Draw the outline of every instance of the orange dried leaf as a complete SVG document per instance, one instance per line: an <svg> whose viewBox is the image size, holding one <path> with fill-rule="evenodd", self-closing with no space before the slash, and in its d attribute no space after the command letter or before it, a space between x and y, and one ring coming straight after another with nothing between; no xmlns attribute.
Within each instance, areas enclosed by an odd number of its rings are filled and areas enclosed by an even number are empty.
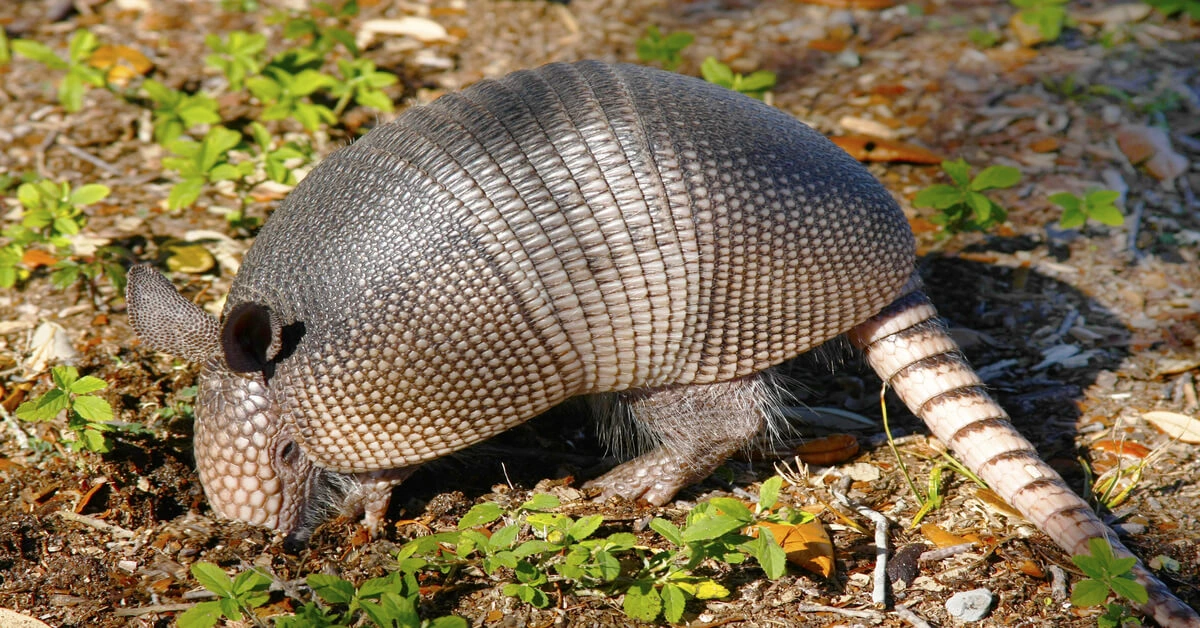
<svg viewBox="0 0 1200 628"><path fill-rule="evenodd" d="M1030 145L1030 149L1035 152L1042 153L1051 152L1056 150L1060 147L1061 143L1056 137L1046 137L1033 141Z"/></svg>
<svg viewBox="0 0 1200 628"><path fill-rule="evenodd" d="M829 39L815 39L808 42L807 47L811 49L823 52L834 53L840 52L845 48L846 44L845 40Z"/></svg>
<svg viewBox="0 0 1200 628"><path fill-rule="evenodd" d="M52 255L44 251L37 249L28 249L22 257L22 263L27 267L32 270L42 266L49 266L55 264L58 260Z"/></svg>
<svg viewBox="0 0 1200 628"><path fill-rule="evenodd" d="M1030 560L1023 560L1017 567L1018 570L1024 574L1036 578L1045 578L1045 572L1034 562Z"/></svg>
<svg viewBox="0 0 1200 628"><path fill-rule="evenodd" d="M859 452L859 445L855 437L848 434L837 434L808 441L795 447L793 453L805 463L824 466L835 464L847 460Z"/></svg>
<svg viewBox="0 0 1200 628"><path fill-rule="evenodd" d="M106 45L98 47L89 60L89 64L96 68L108 71L108 82L122 86L127 84L132 78L146 74L153 67L153 63L139 51L126 45Z"/></svg>
<svg viewBox="0 0 1200 628"><path fill-rule="evenodd" d="M920 529L923 536L939 548L950 547L963 544L969 542L968 539L948 532L937 525L932 523L927 523L922 525Z"/></svg>
<svg viewBox="0 0 1200 628"><path fill-rule="evenodd" d="M1129 456L1141 459L1149 455L1150 451L1147 447L1134 442L1105 439L1093 443L1093 448L1115 454Z"/></svg>
<svg viewBox="0 0 1200 628"><path fill-rule="evenodd" d="M761 522L758 526L768 528L784 552L789 562L811 572L828 578L834 574L835 566L832 543L820 521L814 520L804 524L797 525L781 523Z"/></svg>
<svg viewBox="0 0 1200 628"><path fill-rule="evenodd" d="M938 231L940 227L934 223L926 219L919 217L913 217L909 219L910 226L914 233L918 234L925 233L930 233Z"/></svg>
<svg viewBox="0 0 1200 628"><path fill-rule="evenodd" d="M833 142L859 161L895 162L903 162L923 164L938 164L943 161L943 157L929 150L911 143L862 135L849 135L830 138Z"/></svg>
<svg viewBox="0 0 1200 628"><path fill-rule="evenodd" d="M1023 515L1009 504L993 491L989 489L977 487L975 491L976 498L994 510L1009 517L1021 519Z"/></svg>

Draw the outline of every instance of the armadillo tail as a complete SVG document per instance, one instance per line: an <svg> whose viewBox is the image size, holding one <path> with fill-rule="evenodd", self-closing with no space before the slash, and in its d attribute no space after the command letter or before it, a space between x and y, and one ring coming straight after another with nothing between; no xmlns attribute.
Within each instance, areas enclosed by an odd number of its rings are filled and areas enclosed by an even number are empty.
<svg viewBox="0 0 1200 628"><path fill-rule="evenodd" d="M1091 553L1086 542L1093 537L1108 537L1116 556L1132 555L1097 517L1088 504L1071 490L1059 474L1041 460L1033 445L1013 427L1006 412L985 392L985 387L937 318L936 310L920 288L919 279L914 277L899 298L872 319L857 326L850 334L851 341L866 353L867 359L878 375L894 389L909 409L922 418L934 435L948 445L965 465L985 480L992 489L1071 555ZM1200 628L1200 616L1178 598L1139 562L1135 568L1135 576L1149 591L1149 601L1139 608L1161 625Z"/></svg>

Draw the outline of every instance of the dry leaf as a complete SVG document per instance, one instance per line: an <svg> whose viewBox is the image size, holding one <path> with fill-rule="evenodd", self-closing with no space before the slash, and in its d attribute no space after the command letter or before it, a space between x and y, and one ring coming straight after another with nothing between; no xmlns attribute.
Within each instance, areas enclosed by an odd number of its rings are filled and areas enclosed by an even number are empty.
<svg viewBox="0 0 1200 628"><path fill-rule="evenodd" d="M1072 17L1080 22L1094 25L1111 27L1143 20L1151 13L1152 7L1147 3L1131 3L1117 4L1096 11L1078 12L1072 12Z"/></svg>
<svg viewBox="0 0 1200 628"><path fill-rule="evenodd" d="M827 466L847 460L859 452L859 445L855 437L848 434L837 434L808 441L795 447L792 453L808 464Z"/></svg>
<svg viewBox="0 0 1200 628"><path fill-rule="evenodd" d="M948 532L937 525L932 523L927 523L922 525L920 529L923 536L939 548L950 547L970 542L968 539Z"/></svg>
<svg viewBox="0 0 1200 628"><path fill-rule="evenodd" d="M789 562L804 569L828 578L834 574L835 566L832 543L820 521L814 520L807 523L798 525L782 523L760 522L758 526L770 530L776 541L784 551Z"/></svg>
<svg viewBox="0 0 1200 628"><path fill-rule="evenodd" d="M1021 14L1017 12L1010 18L1009 27L1019 43L1025 47L1031 47L1046 40L1042 33L1040 28L1036 25L1027 23L1021 18Z"/></svg>
<svg viewBox="0 0 1200 628"><path fill-rule="evenodd" d="M41 266L51 266L59 261L52 255L39 249L28 249L22 257L22 263L31 270L33 270Z"/></svg>
<svg viewBox="0 0 1200 628"><path fill-rule="evenodd" d="M1120 455L1124 455L1142 459L1150 454L1150 450L1143 445L1128 441L1121 441L1109 439L1103 439L1092 444L1093 448L1098 450Z"/></svg>
<svg viewBox="0 0 1200 628"><path fill-rule="evenodd" d="M80 358L65 330L61 325L51 322L44 322L35 330L30 346L30 354L22 366L24 377L29 378L43 372L52 364L77 364Z"/></svg>
<svg viewBox="0 0 1200 628"><path fill-rule="evenodd" d="M976 498L993 510L1008 517L1016 519L1024 519L1023 515L1004 500L992 490L980 487L976 487L975 494Z"/></svg>
<svg viewBox="0 0 1200 628"><path fill-rule="evenodd" d="M366 48L375 40L378 35L408 36L425 43L447 40L450 35L443 26L429 19L411 16L394 19L371 19L362 23L356 37L356 43L361 48Z"/></svg>
<svg viewBox="0 0 1200 628"><path fill-rule="evenodd" d="M149 72L154 65L146 56L136 49L123 45L105 45L96 49L89 60L89 64L96 68L107 71L107 80L111 83L122 87L128 84L132 78L144 75Z"/></svg>
<svg viewBox="0 0 1200 628"><path fill-rule="evenodd" d="M863 135L871 137L892 140L896 138L896 133L888 126L880 122L852 116L843 116L839 121L839 125L844 129L852 134Z"/></svg>
<svg viewBox="0 0 1200 628"><path fill-rule="evenodd" d="M1167 184L1172 183L1175 178L1187 171L1190 163L1187 157L1175 151L1166 132L1159 128L1143 125L1125 125L1118 130L1117 135L1118 146L1133 164L1144 166L1151 175Z"/></svg>
<svg viewBox="0 0 1200 628"><path fill-rule="evenodd" d="M1200 444L1200 420L1187 415L1165 411L1151 411L1143 414L1141 417L1166 434L1183 442L1191 444Z"/></svg>
<svg viewBox="0 0 1200 628"><path fill-rule="evenodd" d="M863 135L831 136L832 141L856 159L863 161L905 162L923 164L938 164L943 161L943 157L927 149L910 143Z"/></svg>

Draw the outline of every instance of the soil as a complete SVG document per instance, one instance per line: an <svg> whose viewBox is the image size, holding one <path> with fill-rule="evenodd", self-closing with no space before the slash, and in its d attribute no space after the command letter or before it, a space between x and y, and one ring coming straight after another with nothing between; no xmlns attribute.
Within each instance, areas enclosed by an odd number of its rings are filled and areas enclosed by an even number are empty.
<svg viewBox="0 0 1200 628"><path fill-rule="evenodd" d="M366 56L402 79L388 94L405 107L509 70L583 58L636 62L635 43L649 24L696 34L677 71L696 75L705 56L714 55L741 73L766 68L779 75L771 102L832 136L852 132L855 118L877 122L903 140L974 163L1018 165L1024 176L1019 186L995 194L1010 216L994 233L938 236L929 211L911 207L916 190L945 181L936 166L873 161L869 167L901 201L919 236L926 289L1015 423L1079 492L1085 487L1085 466L1100 471L1153 456L1129 497L1105 515L1121 526L1126 544L1142 558L1169 557L1179 568L1158 573L1182 600L1200 609L1200 452L1195 444L1173 441L1140 417L1149 410L1197 414L1195 378L1200 375L1200 208L1192 191L1200 188L1200 27L1183 17L1110 17L1106 31L1082 18L1053 44L1021 48L1007 29L1014 7L1000 1L918 2L868 11L866 2L579 0L571 3L360 0L362 20L412 15L435 20L450 34L430 43L399 35L370 46ZM17 288L0 293L0 383L6 411L49 387L46 373L27 368L32 332L43 321L63 326L82 372L104 378L119 421L142 423L149 434L123 437L109 455L66 452L63 421L33 424L7 418L0 434L0 605L59 626L164 626L202 594L187 568L201 559L235 570L263 566L285 584L320 571L357 581L382 574L416 526L396 524L370 540L354 521L331 521L297 554L285 552L279 535L212 517L193 468L186 392L198 369L140 347L128 327L122 298L105 282L59 290L43 266ZM220 209L234 204L227 195L206 193L193 208L173 213L163 208L172 180L151 140L144 109L101 88L88 91L82 111L68 114L55 100L57 72L18 57L0 71L0 173L34 173L74 184L103 183L114 193L88 211L87 233L126 247L134 260L163 262L166 244L196 230L217 230L235 259L250 245L252 233L229 225ZM826 579L795 569L773 582L754 567L705 566L733 593L727 600L690 603L685 619L695 626L908 625L896 612L871 605L872 538L843 523L867 521L835 504L830 488L860 462L883 471L877 482L853 481L849 497L890 517L892 549L932 541L910 525L918 509L877 426L854 430L863 450L832 468L808 467L808 481L784 489L784 501L819 513L835 544L837 574ZM1053 590L1052 566L1064 568L1073 584L1080 572L1048 538L980 501L968 480L949 474L944 505L924 519L954 534L979 536L982 546L940 561L921 563L916 581L892 587L892 600L934 625L954 625L943 604L955 592L984 587L998 598L982 626L1095 626L1096 609L1075 609ZM449 529L479 499L517 504L531 492L576 485L612 464L570 404L470 451L425 467L396 491L388 521L415 520L432 529ZM284 44L266 3L250 14L224 11L217 2L75 0L5 3L0 18L11 36L37 39L61 51L77 27L138 49L155 63L150 76L176 88L211 88L222 79L204 64L206 34L241 29L269 33L273 49ZM424 598L423 613L464 615L474 626L631 625L616 599L561 595L551 609L537 610L501 594L496 581L466 575ZM852 354L834 350L823 359L802 356L791 368L803 404L844 408L878 420L878 382ZM732 484L715 478L687 490L665 509L578 501L569 512L602 514L616 532L658 515L678 520L690 504L706 497L756 489L773 464L731 461ZM1122 125L1160 125L1192 166L1178 180L1162 181L1132 164L1113 139ZM1126 224L1062 230L1048 194L1125 187ZM910 472L923 484L940 445L892 398L891 419ZM233 273L221 268L172 277L187 295L210 305L227 291ZM372 126L375 112L351 109L332 136L318 138L323 155L350 140L347 129ZM279 195L264 192L247 210L249 217L268 216ZM256 115L253 102L222 100L223 116ZM1002 35L1000 46L983 49L970 42L974 30ZM1071 3L1072 16L1095 16L1107 3ZM807 604L865 611L860 616L806 610ZM290 600L277 590L266 612L286 612ZM4 212L17 207L10 188Z"/></svg>

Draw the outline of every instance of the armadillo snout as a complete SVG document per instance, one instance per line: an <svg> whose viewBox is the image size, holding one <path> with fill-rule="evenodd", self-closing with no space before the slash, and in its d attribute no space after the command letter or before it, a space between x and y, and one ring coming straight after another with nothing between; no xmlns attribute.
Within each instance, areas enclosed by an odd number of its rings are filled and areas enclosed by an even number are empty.
<svg viewBox="0 0 1200 628"><path fill-rule="evenodd" d="M218 359L209 362L201 376L195 423L195 452L198 471L212 509L223 517L283 530L290 530L297 522L312 466L299 446L282 427L270 392L255 377L231 373Z"/></svg>

